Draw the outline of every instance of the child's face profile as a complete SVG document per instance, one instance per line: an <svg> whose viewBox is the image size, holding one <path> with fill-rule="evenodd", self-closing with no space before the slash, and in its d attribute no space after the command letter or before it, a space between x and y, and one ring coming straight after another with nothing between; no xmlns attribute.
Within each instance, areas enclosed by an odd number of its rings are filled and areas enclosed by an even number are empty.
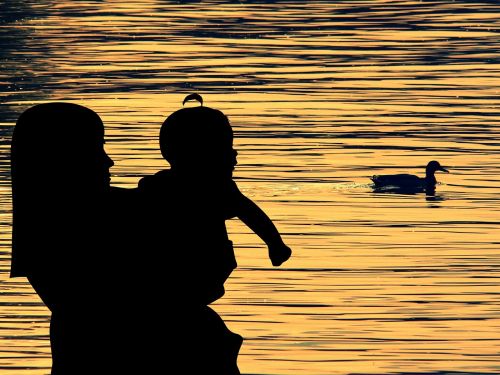
<svg viewBox="0 0 500 375"><path fill-rule="evenodd" d="M232 178L233 172L237 163L237 152L232 146L229 152L228 150L226 157L224 158L228 161L224 163L224 164L227 171L228 177Z"/></svg>
<svg viewBox="0 0 500 375"><path fill-rule="evenodd" d="M201 153L195 152L197 154L195 160L193 160L193 166L196 165L197 172L203 175L207 175L214 178L232 178L233 172L237 163L237 151L233 148L231 144L224 147L217 148L211 147Z"/></svg>

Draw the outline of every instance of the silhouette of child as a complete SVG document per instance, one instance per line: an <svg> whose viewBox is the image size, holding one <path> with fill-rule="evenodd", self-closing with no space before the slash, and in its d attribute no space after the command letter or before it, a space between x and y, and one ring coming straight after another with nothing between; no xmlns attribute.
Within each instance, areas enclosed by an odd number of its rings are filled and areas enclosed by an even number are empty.
<svg viewBox="0 0 500 375"><path fill-rule="evenodd" d="M178 258L182 256L180 248L190 249L187 262L191 268L191 274L196 273L199 284L193 286L189 294L193 299L202 283L207 290L197 292L206 294L198 297L207 304L221 297L224 293L223 283L236 266L232 244L228 239L225 224L225 220L235 217L239 218L267 244L271 262L275 266L279 266L291 256L291 250L284 243L276 227L266 214L253 202L242 193L232 179L232 173L236 164L237 153L233 148L233 131L227 118L221 111L202 106L181 109L170 115L162 125L160 133L160 146L162 154L171 166L171 169L161 171L154 175L145 177L139 182L139 190L146 196L147 216L155 218L149 233L162 234L168 227L167 243ZM202 104L202 98L197 94L191 94L184 101L195 99ZM176 263L182 265L183 260L177 258ZM155 241L153 247L157 246L159 241ZM197 283L191 278L193 284Z"/></svg>
<svg viewBox="0 0 500 375"><path fill-rule="evenodd" d="M176 342L171 356L190 365L189 373L216 373L220 375L235 375L240 373L237 366L237 356L243 338L229 330L221 318L207 305L224 295L224 283L236 266L232 243L228 238L225 221L237 216L266 242L273 265L279 266L291 256L291 250L283 242L277 229L265 213L254 203L242 194L232 179L237 153L233 148L233 132L227 117L217 110L202 106L180 109L169 116L163 124L160 133L160 146L162 154L169 163L171 168L143 178L138 184L143 208L142 232L144 237L142 249L150 253L138 258L137 262L145 260L141 276L149 287L141 292L141 297L147 302L166 296L172 302L160 311L157 320L151 313L153 309L148 310L148 322L154 326L144 332L151 331L162 338L162 333L157 329L166 329L165 336ZM164 358L159 347L147 347L147 353L161 352L149 356L147 362L154 363L155 358ZM202 105L202 98L194 93L183 100L197 99ZM155 321L170 322L165 328Z"/></svg>

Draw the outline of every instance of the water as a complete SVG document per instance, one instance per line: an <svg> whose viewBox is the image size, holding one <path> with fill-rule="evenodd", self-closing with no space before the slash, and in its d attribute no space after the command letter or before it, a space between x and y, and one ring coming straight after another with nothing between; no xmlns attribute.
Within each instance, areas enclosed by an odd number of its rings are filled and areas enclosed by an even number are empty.
<svg viewBox="0 0 500 375"><path fill-rule="evenodd" d="M165 167L156 143L159 127L166 115L179 108L186 93L201 92L207 104L228 114L235 130L239 161L235 176L241 189L271 215L295 254L282 268L273 268L259 239L235 219L228 226L237 248L239 267L228 280L226 296L214 306L232 329L246 338L238 363L243 374L461 374L500 374L500 322L499 177L500 173L499 50L500 7L493 1L295 1L189 2L183 5L170 1L50 1L1 2L0 96L2 103L0 130L0 242L0 372L8 374L47 374L49 370L48 313L24 279L9 279L11 214L8 149L13 124L23 110L36 103L61 100L84 104L100 114L106 125L107 151L114 160L113 185L133 188L140 177ZM426 163L434 158L451 171L450 175L438 174L439 185L435 196L374 193L369 185L372 174L407 172L421 174Z"/></svg>

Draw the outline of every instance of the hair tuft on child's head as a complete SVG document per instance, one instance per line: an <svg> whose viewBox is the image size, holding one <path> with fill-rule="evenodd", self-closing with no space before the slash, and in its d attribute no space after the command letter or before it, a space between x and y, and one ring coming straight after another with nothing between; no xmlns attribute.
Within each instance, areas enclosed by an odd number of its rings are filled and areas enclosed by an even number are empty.
<svg viewBox="0 0 500 375"><path fill-rule="evenodd" d="M183 101L183 105L184 107L185 103L191 100L195 100L199 102L201 107L202 105L203 107L203 99L200 94L194 93L193 94L187 95Z"/></svg>

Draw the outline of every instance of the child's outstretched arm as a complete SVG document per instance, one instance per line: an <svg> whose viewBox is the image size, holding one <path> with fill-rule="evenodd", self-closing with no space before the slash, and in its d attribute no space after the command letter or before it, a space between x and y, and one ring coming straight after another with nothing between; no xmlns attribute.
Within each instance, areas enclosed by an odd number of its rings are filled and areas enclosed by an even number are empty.
<svg viewBox="0 0 500 375"><path fill-rule="evenodd" d="M253 201L241 194L240 199L237 216L241 220L265 242L268 247L269 252L269 256L274 266L278 266L287 260L288 260L292 252L290 248L284 244L280 234L274 224L264 211L261 210Z"/></svg>

